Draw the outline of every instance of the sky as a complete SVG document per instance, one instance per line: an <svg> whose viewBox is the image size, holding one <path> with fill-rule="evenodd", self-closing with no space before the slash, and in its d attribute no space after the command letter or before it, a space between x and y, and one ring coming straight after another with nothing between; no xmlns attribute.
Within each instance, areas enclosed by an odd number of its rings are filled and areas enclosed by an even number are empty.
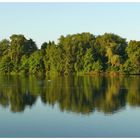
<svg viewBox="0 0 140 140"><path fill-rule="evenodd" d="M76 33L89 32L95 35L104 34L105 32L110 33L114 33L119 35L122 37L127 38L127 40L140 40L140 3L0 3L0 40L5 38L9 39L12 34L24 34L27 39L31 38L35 41L39 48L43 42L53 41L53 40L57 42L57 40L61 35L76 34Z"/></svg>

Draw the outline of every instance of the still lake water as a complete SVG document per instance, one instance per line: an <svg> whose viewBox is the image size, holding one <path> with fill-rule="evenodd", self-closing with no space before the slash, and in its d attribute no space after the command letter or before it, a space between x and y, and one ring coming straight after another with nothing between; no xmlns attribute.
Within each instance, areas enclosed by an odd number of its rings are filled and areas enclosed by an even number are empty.
<svg viewBox="0 0 140 140"><path fill-rule="evenodd" d="M18 76L0 76L0 137L140 137L140 76L129 76L125 77L121 76L116 77L94 76L74 76L66 77L42 78L37 78L32 76L28 77Z"/></svg>

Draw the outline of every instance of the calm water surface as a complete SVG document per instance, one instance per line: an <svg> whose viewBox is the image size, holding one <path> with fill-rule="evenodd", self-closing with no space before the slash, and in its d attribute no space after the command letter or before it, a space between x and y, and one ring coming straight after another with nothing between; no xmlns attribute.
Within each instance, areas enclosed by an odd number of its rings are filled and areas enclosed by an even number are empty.
<svg viewBox="0 0 140 140"><path fill-rule="evenodd" d="M140 137L140 76L129 76L125 77L121 76L116 77L90 76L52 77L54 78L37 78L32 76L28 77L18 76L0 76L0 137Z"/></svg>

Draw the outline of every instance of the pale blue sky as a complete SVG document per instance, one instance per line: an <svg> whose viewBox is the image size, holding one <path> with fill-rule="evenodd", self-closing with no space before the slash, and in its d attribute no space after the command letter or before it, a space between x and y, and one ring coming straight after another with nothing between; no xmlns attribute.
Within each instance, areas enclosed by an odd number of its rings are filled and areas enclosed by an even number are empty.
<svg viewBox="0 0 140 140"><path fill-rule="evenodd" d="M106 32L112 32L117 34L129 40L131 39L140 40L140 3L112 3L0 3L0 40L3 38L8 38L12 34L24 34L28 38L32 38L37 43L38 47L45 41L52 40L56 40L61 36L59 35L64 35L84 32L88 32L92 33L96 35L105 33Z"/></svg>

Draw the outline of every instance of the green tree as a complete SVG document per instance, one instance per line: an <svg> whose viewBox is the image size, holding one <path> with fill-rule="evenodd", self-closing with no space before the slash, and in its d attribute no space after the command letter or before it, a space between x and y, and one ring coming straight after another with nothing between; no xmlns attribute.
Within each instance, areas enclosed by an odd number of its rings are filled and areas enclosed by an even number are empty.
<svg viewBox="0 0 140 140"><path fill-rule="evenodd" d="M45 72L45 68L43 58L42 52L39 50L37 51L36 51L30 56L29 61L29 73L33 74L44 73Z"/></svg>
<svg viewBox="0 0 140 140"><path fill-rule="evenodd" d="M139 74L140 72L140 41L130 41L127 48L126 49L126 53L127 51L128 58L125 63L124 66L124 71L130 74Z"/></svg>

